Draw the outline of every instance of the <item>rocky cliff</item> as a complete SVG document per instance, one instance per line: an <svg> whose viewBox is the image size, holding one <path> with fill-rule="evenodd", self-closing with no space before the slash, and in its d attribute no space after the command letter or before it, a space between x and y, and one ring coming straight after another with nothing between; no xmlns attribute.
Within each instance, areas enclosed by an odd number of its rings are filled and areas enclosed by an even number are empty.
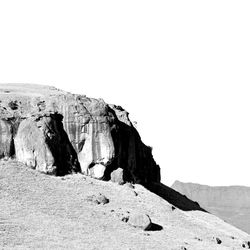
<svg viewBox="0 0 250 250"><path fill-rule="evenodd" d="M106 104L102 99L89 98L84 95L73 94L48 86L24 84L2 84L0 87L0 158L15 158L19 161L35 169L48 174L62 175L75 172L81 172L86 175L101 179L109 179L111 175L118 173L123 180L132 182L145 184L160 181L160 171L159 167L155 162L152 155L151 148L143 144L139 134L130 121L127 112L119 106Z"/></svg>
<svg viewBox="0 0 250 250"><path fill-rule="evenodd" d="M172 188L181 193L185 195L190 199L198 201L201 206L210 212L243 230L250 233L250 187L238 186L218 186L214 187L210 186L191 183L184 183L177 180L172 186Z"/></svg>

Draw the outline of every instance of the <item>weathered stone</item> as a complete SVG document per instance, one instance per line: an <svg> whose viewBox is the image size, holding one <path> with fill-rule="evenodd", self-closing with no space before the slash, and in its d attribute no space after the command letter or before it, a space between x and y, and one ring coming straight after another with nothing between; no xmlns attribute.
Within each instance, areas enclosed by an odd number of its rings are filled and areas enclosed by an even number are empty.
<svg viewBox="0 0 250 250"><path fill-rule="evenodd" d="M242 243L242 247L245 248L250 249L250 241L245 241Z"/></svg>
<svg viewBox="0 0 250 250"><path fill-rule="evenodd" d="M108 105L103 100L91 99L85 96L68 94L62 97L61 103L64 103L59 109L64 118L63 121L64 127L69 136L69 138L78 155L82 173L101 179L100 172L103 176L106 168L110 163L114 157L114 147L111 135L111 126L113 117L110 117L108 111ZM105 167L104 171L100 171L101 166L96 166L97 170L91 170L96 164L100 164Z"/></svg>
<svg viewBox="0 0 250 250"><path fill-rule="evenodd" d="M18 131L15 139L16 159L35 169L48 174L52 174L61 175L80 171L79 165L76 154L69 141L67 135L63 129L61 122L62 116L55 114L49 114L51 115L34 118L34 117L24 120L20 123Z"/></svg>
<svg viewBox="0 0 250 250"><path fill-rule="evenodd" d="M0 86L0 131L2 136L0 139L0 157L3 157L15 154L17 159L25 163L30 166L46 173L54 174L62 174L79 171L95 178L107 180L111 178L111 174L114 170L119 168L123 169L123 181L127 181L144 184L152 181L157 182L161 179L158 165L155 162L152 155L151 148L143 144L138 133L128 118L128 113L119 106L111 105L106 104L102 99L89 98L83 95L77 95L68 93L57 89L53 87L36 85L22 84L5 84ZM19 121L11 123L8 121L17 121Z"/></svg>
<svg viewBox="0 0 250 250"><path fill-rule="evenodd" d="M115 118L115 125L112 129L111 132L114 143L116 153L112 165L109 169L110 173L114 170L118 168L124 169L124 173L123 175L124 181L131 181L135 183L146 184L152 182L160 182L160 168L155 162L152 155L152 148L148 147L142 142L138 132L133 126L128 117L128 112L121 108L120 106L110 105L110 111Z"/></svg>
<svg viewBox="0 0 250 250"><path fill-rule="evenodd" d="M10 157L12 154L13 141L11 123L6 120L0 120L0 158Z"/></svg>
<svg viewBox="0 0 250 250"><path fill-rule="evenodd" d="M18 161L25 163L29 167L35 168L43 172L53 174L56 170L54 163L54 158L46 143L45 142L45 138L42 131L37 127L35 122L31 120L24 120L20 125L15 140L16 157Z"/></svg>
<svg viewBox="0 0 250 250"><path fill-rule="evenodd" d="M136 214L131 214L128 219L128 224L129 224L134 227L143 229L144 230L149 230L152 224L151 221L150 217L148 215L141 213L134 213Z"/></svg>
<svg viewBox="0 0 250 250"><path fill-rule="evenodd" d="M90 168L89 167L87 172L83 172L89 175L94 178L101 179L104 175L105 169L106 169L105 165L101 164L94 164L94 166Z"/></svg>
<svg viewBox="0 0 250 250"><path fill-rule="evenodd" d="M216 237L215 240L217 244L221 244L222 242L220 238Z"/></svg>
<svg viewBox="0 0 250 250"><path fill-rule="evenodd" d="M119 168L115 170L111 173L111 181L119 184L120 185L124 184L123 171L123 169Z"/></svg>
<svg viewBox="0 0 250 250"><path fill-rule="evenodd" d="M87 201L98 205L101 204L105 205L105 204L109 203L109 199L105 196L103 194L99 193L98 195L93 195L87 196L85 200Z"/></svg>

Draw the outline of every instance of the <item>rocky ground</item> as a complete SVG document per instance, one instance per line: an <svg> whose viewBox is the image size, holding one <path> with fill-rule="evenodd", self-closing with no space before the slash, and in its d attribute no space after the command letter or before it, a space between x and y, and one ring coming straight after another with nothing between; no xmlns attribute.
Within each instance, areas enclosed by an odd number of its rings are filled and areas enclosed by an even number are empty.
<svg viewBox="0 0 250 250"><path fill-rule="evenodd" d="M77 174L60 177L45 175L14 161L2 161L0 165L0 249L137 249L175 249L186 250L197 249L201 250L210 249L247 249L250 236L208 213L197 211L184 212L153 193L150 192L140 185L125 184L119 185L115 183L96 180L81 174ZM150 217L152 224L148 230L144 230L138 226L144 227L148 222L146 214Z"/></svg>

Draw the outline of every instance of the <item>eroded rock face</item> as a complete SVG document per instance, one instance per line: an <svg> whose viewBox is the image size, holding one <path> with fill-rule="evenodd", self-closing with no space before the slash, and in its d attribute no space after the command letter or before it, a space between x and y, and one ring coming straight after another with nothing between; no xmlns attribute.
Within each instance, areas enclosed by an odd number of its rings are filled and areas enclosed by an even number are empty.
<svg viewBox="0 0 250 250"><path fill-rule="evenodd" d="M140 213L134 214L134 213L130 215L128 220L128 224L129 224L134 227L143 229L144 230L149 230L152 224L151 221L150 217L146 214Z"/></svg>
<svg viewBox="0 0 250 250"><path fill-rule="evenodd" d="M115 170L111 173L111 181L119 184L120 185L124 184L123 169L119 168Z"/></svg>
<svg viewBox="0 0 250 250"><path fill-rule="evenodd" d="M0 157L3 158L9 158L12 154L12 130L11 123L6 120L0 120Z"/></svg>
<svg viewBox="0 0 250 250"><path fill-rule="evenodd" d="M81 130L80 135L78 142L78 147L76 148L78 155L79 161L81 165L81 169L84 174L90 174L90 168L102 169L102 166L107 166L111 162L115 155L113 140L112 139L109 125L107 121L99 122L101 121L90 120L87 124L83 125ZM95 177L95 170L93 173ZM102 170L103 174L105 169Z"/></svg>
<svg viewBox="0 0 250 250"><path fill-rule="evenodd" d="M155 162L152 155L152 148L148 147L143 143L137 130L133 126L128 117L128 114L125 110L118 106L113 105L109 107L112 108L113 115L116 117L116 126L112 130L112 137L114 142L116 155L109 170L110 172L114 169L119 168L124 169L123 176L125 181L130 180L136 183L146 184L152 182L160 182L160 168Z"/></svg>
<svg viewBox="0 0 250 250"><path fill-rule="evenodd" d="M19 126L20 120L18 117L1 117L0 115L0 159L5 158L3 159L8 159L14 156L15 155L14 138L14 137L16 134L18 126Z"/></svg>
<svg viewBox="0 0 250 250"><path fill-rule="evenodd" d="M118 106L106 104L102 99L95 99L80 95L71 94L57 89L53 87L36 85L21 84L6 84L0 86L0 119L1 117L0 130L1 135L0 142L0 157L15 155L18 160L25 163L31 167L46 173L59 175L78 171L96 178L110 179L111 172L119 168L123 169L123 177L125 181L130 181L138 183L144 183L160 181L160 175L159 168L156 164L152 156L151 148L143 144L137 131L131 123L125 110ZM10 120L15 122L7 122Z"/></svg>
<svg viewBox="0 0 250 250"><path fill-rule="evenodd" d="M108 106L103 100L92 99L79 95L68 95L66 96L62 96L59 107L59 111L64 117L63 121L64 127L74 148L78 155L82 173L97 178L102 178L107 167L112 161L115 156L115 151L113 141L111 134L111 127L114 121L112 116L109 115Z"/></svg>
<svg viewBox="0 0 250 250"><path fill-rule="evenodd" d="M14 142L15 140L16 159L21 162L25 163L29 167L35 168L43 172L52 174L56 172L56 167L54 164L54 158L45 141L45 137L43 131L40 130L37 125L36 122L31 119L28 119L21 122L19 126L18 132L16 136Z"/></svg>
<svg viewBox="0 0 250 250"><path fill-rule="evenodd" d="M31 167L45 173L50 174L62 175L74 172L79 172L80 168L75 151L70 143L61 123L62 116L57 114L44 114L43 116L33 117L23 120L20 124L14 140L16 155L16 159L21 162L22 162Z"/></svg>

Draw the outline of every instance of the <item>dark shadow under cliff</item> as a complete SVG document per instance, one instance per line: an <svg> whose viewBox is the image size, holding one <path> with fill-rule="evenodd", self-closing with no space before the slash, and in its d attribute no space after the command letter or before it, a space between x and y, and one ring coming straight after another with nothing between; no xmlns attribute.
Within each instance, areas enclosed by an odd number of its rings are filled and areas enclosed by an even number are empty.
<svg viewBox="0 0 250 250"><path fill-rule="evenodd" d="M125 182L129 182L136 183L144 185L148 183L160 181L160 168L156 163L153 157L152 152L152 148L148 146L143 143L137 130L133 126L132 124L127 124L118 118L115 111L109 107L109 117L113 116L111 127L111 134L115 149L115 156L111 163L108 167L105 173L105 178L106 180L110 179L110 175L115 169L119 168L123 169L123 178Z"/></svg>
<svg viewBox="0 0 250 250"><path fill-rule="evenodd" d="M124 182L130 182L142 185L150 191L161 197L179 209L186 211L197 210L206 212L198 203L191 200L169 187L161 183L160 167L156 163L153 157L152 148L143 143L137 130L132 125L129 125L118 119L116 114L113 109L109 108L110 115L113 115L114 121L111 131L111 133L115 148L115 157L112 162L107 168L104 176L104 180L110 180L111 173L118 168L123 169L123 178Z"/></svg>
<svg viewBox="0 0 250 250"><path fill-rule="evenodd" d="M49 137L46 132L46 142L54 158L54 165L57 166L56 173L57 176L61 176L72 173L76 173L81 172L80 165L78 159L77 154L72 145L65 130L64 130L62 122L63 116L59 114L51 114L49 118L45 119L45 124L49 133L54 135Z"/></svg>

